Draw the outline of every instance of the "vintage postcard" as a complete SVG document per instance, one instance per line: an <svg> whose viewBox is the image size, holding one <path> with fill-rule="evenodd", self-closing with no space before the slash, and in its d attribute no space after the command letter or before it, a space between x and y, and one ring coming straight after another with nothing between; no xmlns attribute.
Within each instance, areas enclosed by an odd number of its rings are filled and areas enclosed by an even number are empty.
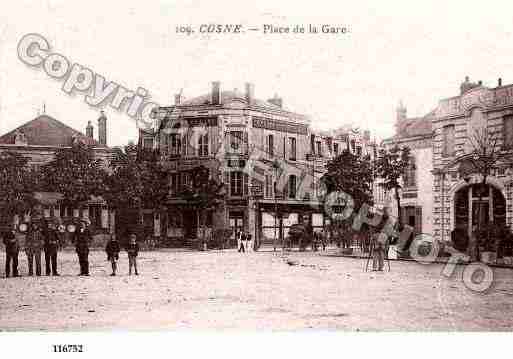
<svg viewBox="0 0 513 359"><path fill-rule="evenodd" d="M29 342L36 332L52 334L28 349L43 354L97 352L105 343L87 335L116 331L128 336L112 338L129 353L150 353L134 338L149 331L156 335L148 340L165 351L167 341L205 349L236 344L233 355L246 352L254 339L257 351L285 347L262 333L295 333L286 346L326 343L315 356L338 355L335 342L349 337L395 332L510 332L513 328L513 68L513 5L497 1L475 4L465 2L341 1L336 2L160 0L141 1L17 1L0 2L0 346L15 346L12 356L20 353L11 338L22 334ZM381 352L362 342L358 355L407 355L398 348ZM202 337L202 333L224 333L220 340ZM489 355L488 350L470 348L470 355ZM242 333L253 333L256 339L236 338Z"/></svg>

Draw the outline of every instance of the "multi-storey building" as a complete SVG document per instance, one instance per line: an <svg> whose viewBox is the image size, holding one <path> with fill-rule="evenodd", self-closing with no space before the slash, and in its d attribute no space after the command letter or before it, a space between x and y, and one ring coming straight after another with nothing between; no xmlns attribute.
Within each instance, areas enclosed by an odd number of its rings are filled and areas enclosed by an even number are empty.
<svg viewBox="0 0 513 359"><path fill-rule="evenodd" d="M71 146L76 141L82 142L92 147L95 154L102 162L105 167L109 166L113 150L107 147L107 119L103 112L98 119L98 140L94 139L93 132L94 130L90 120L86 128L86 135L45 114L39 116L0 137L0 152L14 152L20 154L28 159L28 165L34 168L38 168L52 160L57 150ZM104 202L101 198L92 198L87 205L79 209L62 206L60 202L61 196L57 193L39 192L34 194L41 204L44 217L76 217L87 218L92 222L93 228L100 232L112 229L114 225L114 216L109 216L108 209ZM16 216L15 221L23 220ZM28 214L25 220L29 220Z"/></svg>
<svg viewBox="0 0 513 359"><path fill-rule="evenodd" d="M207 218L208 226L213 229L230 227L235 234L239 229L249 232L261 242L282 241L291 225L308 221L316 228L321 228L326 222L321 204L317 199L321 177L325 172L325 162L348 148L355 153L363 153L371 148L370 134L366 132L363 136L355 132L348 133L341 130L318 134L310 130L310 120L304 115L285 109L282 99L277 96L266 101L255 98L253 84L246 84L245 91L222 91L219 82L213 82L210 93L187 100L176 94L174 106L159 108L155 114L157 124L155 131L141 131L140 144L159 149L164 165L168 168L172 188L166 211L156 215L156 235L181 238L194 237L199 232L195 209L177 196L182 185L190 182L190 171L200 165L207 167L211 177L225 183L227 198L224 204ZM272 162L278 162L280 169L273 169Z"/></svg>
<svg viewBox="0 0 513 359"><path fill-rule="evenodd" d="M423 117L415 118L407 117L407 109L401 102L396 111L395 135L391 138L384 141L384 147L389 148L396 146L410 148L410 165L403 175L400 194L401 208L401 213L397 214L397 209L393 193L387 193L387 205L394 216L400 217L402 222L414 228L414 233L432 233L433 213L433 204L432 191L433 179L432 142L433 136L432 125L435 115L434 110Z"/></svg>
<svg viewBox="0 0 513 359"><path fill-rule="evenodd" d="M412 164L403 177L403 187L401 191L402 213L404 223L413 224L417 231L431 234L438 240L449 241L453 230L457 228L463 229L470 234L474 225L478 223L494 223L500 226L513 227L513 194L511 160L511 149L513 145L513 85L503 86L500 78L496 87L491 88L484 86L482 82L472 83L467 77L460 87L460 95L440 100L435 110L420 118L406 118L406 107L400 105L397 111L396 135L385 141L385 146L406 145L412 149ZM485 135L494 142L482 143L489 148L495 146L502 159L496 162L487 177L485 187L481 185L482 177L475 166L469 166L469 161L476 160L476 147L476 137Z"/></svg>

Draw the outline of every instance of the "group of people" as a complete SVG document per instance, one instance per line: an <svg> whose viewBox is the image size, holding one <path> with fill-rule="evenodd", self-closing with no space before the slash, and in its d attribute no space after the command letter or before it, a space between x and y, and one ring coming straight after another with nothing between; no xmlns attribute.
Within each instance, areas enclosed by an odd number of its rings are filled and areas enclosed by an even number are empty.
<svg viewBox="0 0 513 359"><path fill-rule="evenodd" d="M42 256L44 252L45 264L45 271L47 276L59 276L57 261L58 252L63 243L60 238L60 234L54 222L43 220L34 220L30 224L25 237L24 249L27 259L29 276L42 276ZM79 227L72 234L71 239L76 251L80 268L79 276L89 276L89 252L92 239L87 222L81 221ZM18 269L18 258L21 247L14 229L1 232L0 235L4 242L6 256L5 269L5 278L21 276ZM137 260L139 249L136 236L133 232L129 237L128 243L126 249L129 261L129 276L135 269L135 275L138 275ZM106 246L107 260L111 262L112 268L112 275L116 275L117 265L121 248L115 236L112 235Z"/></svg>

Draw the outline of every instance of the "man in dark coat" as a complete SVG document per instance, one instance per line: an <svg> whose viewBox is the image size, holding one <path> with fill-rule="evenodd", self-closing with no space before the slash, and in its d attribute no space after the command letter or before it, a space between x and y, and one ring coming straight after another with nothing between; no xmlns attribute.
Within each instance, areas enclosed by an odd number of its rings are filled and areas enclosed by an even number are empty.
<svg viewBox="0 0 513 359"><path fill-rule="evenodd" d="M5 246L6 258L5 268L6 278L10 277L11 262L12 264L12 276L17 278L18 274L18 261L19 245L14 232L15 231L9 230L2 233L3 242Z"/></svg>
<svg viewBox="0 0 513 359"><path fill-rule="evenodd" d="M73 239L78 257L80 266L80 275L89 276L89 264L88 259L89 251L89 247L91 240L91 236L85 222L81 222L80 227L74 232Z"/></svg>
<svg viewBox="0 0 513 359"><path fill-rule="evenodd" d="M54 223L50 222L47 227L44 234L45 240L44 246L46 275L48 276L51 274L55 276L59 276L57 269L57 255L60 239Z"/></svg>
<svg viewBox="0 0 513 359"><path fill-rule="evenodd" d="M44 239L40 222L36 220L31 223L31 227L26 237L25 246L25 250L27 257L28 262L29 276L33 276L33 266L35 260L36 270L36 275L39 276L41 275L41 264L42 250L44 246Z"/></svg>

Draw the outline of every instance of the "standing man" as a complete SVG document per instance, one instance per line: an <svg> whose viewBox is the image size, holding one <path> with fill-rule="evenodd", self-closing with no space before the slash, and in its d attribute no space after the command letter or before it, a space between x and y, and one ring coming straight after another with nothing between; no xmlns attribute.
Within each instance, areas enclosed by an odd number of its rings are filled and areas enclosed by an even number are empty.
<svg viewBox="0 0 513 359"><path fill-rule="evenodd" d="M7 279L10 275L11 263L12 263L12 277L18 277L18 261L19 245L15 235L14 230L8 230L2 233L3 241L5 248L6 254L5 273Z"/></svg>
<svg viewBox="0 0 513 359"><path fill-rule="evenodd" d="M78 257L80 266L80 276L89 276L89 264L88 259L89 251L89 247L91 240L91 236L86 224L87 223L82 221L79 228L75 231L73 239Z"/></svg>
<svg viewBox="0 0 513 359"><path fill-rule="evenodd" d="M46 274L48 277L51 273L54 276L59 276L57 269L57 256L59 244L59 239L55 224L56 223L50 222L47 226L45 236L44 252L45 254L45 264Z"/></svg>
<svg viewBox="0 0 513 359"><path fill-rule="evenodd" d="M42 232L41 223L36 220L31 223L30 230L26 237L25 247L25 251L27 258L28 262L29 276L33 276L33 269L34 261L35 259L36 271L36 275L41 277L41 264L42 250L44 246L44 237Z"/></svg>
<svg viewBox="0 0 513 359"><path fill-rule="evenodd" d="M244 232L241 230L239 233L238 237L238 241L239 245L238 252L246 253L245 252L245 248L244 243L246 238Z"/></svg>

